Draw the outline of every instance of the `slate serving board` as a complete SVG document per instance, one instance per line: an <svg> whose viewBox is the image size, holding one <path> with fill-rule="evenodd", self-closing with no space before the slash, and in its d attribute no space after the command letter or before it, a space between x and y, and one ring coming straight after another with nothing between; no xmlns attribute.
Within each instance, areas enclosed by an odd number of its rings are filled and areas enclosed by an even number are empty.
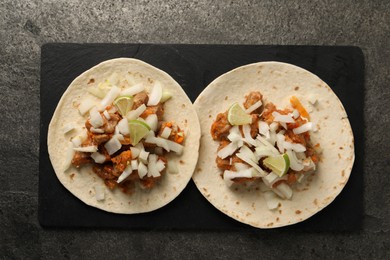
<svg viewBox="0 0 390 260"><path fill-rule="evenodd" d="M165 45L143 44L86 44L52 43L43 45L41 51L41 75L40 98L41 113L40 122L39 210L39 222L44 227L97 227L139 229L181 229L230 230L253 229L226 216L213 207L197 190L192 181L176 199L166 206L153 212L134 215L122 215L109 213L87 206L66 190L58 180L49 160L47 148L47 131L52 115L61 96L73 79L86 70L102 61L119 57L133 57L149 63L167 72L183 87L190 99L194 101L201 91L214 79L224 73L239 66L260 61L279 61L294 64L308 70L317 75L328 84L339 97L347 111L354 132L356 156L355 162L351 176L345 188L332 204L311 218L301 223L284 228L292 230L321 231L355 231L361 229L363 213L363 123L364 79L364 60L362 52L358 47L342 46L275 46L253 45Z"/></svg>

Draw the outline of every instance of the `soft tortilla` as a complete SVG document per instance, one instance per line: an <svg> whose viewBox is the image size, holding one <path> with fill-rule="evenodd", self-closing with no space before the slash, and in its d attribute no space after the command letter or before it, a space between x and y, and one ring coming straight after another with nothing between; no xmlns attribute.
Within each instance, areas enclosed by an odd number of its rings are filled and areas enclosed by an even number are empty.
<svg viewBox="0 0 390 260"><path fill-rule="evenodd" d="M177 197L186 186L191 177L197 162L200 136L200 128L196 113L190 100L177 82L166 73L140 60L127 58L119 58L100 63L82 74L73 81L63 95L55 111L49 126L48 137L48 149L51 162L59 181L72 193L82 201L91 206L110 212L129 214L147 212L163 207ZM68 148L71 137L79 135L86 130L80 130L85 123L86 117L80 116L77 105L87 97L95 98L87 92L88 81L94 78L94 85L102 82L115 72L120 79L126 76L136 82L143 82L149 89L155 79L160 81L164 90L168 90L174 96L164 104L164 121L174 121L186 132L185 148L181 157L174 154L168 155L168 161L177 164L178 174L165 174L157 185L150 190L144 190L138 187L131 196L118 189L110 191L96 174L92 172L91 167L83 167L78 170L73 167L64 172L65 155ZM97 185L105 187L105 201L97 201L95 197L95 189ZM79 129L65 135L62 128L69 123L75 123Z"/></svg>
<svg viewBox="0 0 390 260"><path fill-rule="evenodd" d="M199 96L194 104L200 120L202 134L199 160L193 178L198 189L212 205L225 214L241 222L260 228L273 228L293 224L304 220L312 216L331 203L346 185L351 172L354 160L354 143L352 130L345 110L340 101L328 85L315 75L299 67L289 64L277 62L260 62L236 68L214 80ZM272 102L279 108L283 109L289 105L289 100L292 95L297 96L310 113L311 121L318 125L319 130L311 135L313 144L320 143L323 150L322 158L316 173L295 189L292 200L280 200L280 207L276 210L272 211L267 208L262 192L257 185L246 186L242 185L235 185L229 188L220 176L221 172L215 164L216 153L219 143L213 140L210 134L210 128L218 113L224 112L235 102L243 103L245 95L252 91L260 91L263 95L266 102ZM317 99L317 103L314 107L307 101L312 98Z"/></svg>

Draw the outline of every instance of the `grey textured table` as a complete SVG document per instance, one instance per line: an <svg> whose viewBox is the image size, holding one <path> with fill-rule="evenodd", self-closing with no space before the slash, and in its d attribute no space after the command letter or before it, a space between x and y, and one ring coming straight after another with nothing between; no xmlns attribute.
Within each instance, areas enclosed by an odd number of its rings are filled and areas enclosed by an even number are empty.
<svg viewBox="0 0 390 260"><path fill-rule="evenodd" d="M217 3L198 1L194 3L183 1L135 1L131 4L91 1L18 1L2 0L0 4L0 109L2 116L0 127L0 174L2 181L2 188L0 192L0 258L85 258L124 257L129 258L142 255L146 257L180 259L185 256L215 258L310 258L372 258L381 259L390 257L390 182L389 135L390 107L388 103L390 96L389 80L390 70L389 39L390 1L305 1L221 1ZM63 42L184 43L336 45L353 45L361 47L365 55L366 69L364 113L365 140L364 179L364 223L361 231L324 233L272 230L262 232L240 231L221 232L203 231L136 231L112 229L44 229L39 226L37 215L38 205L39 121L40 45L49 42Z"/></svg>

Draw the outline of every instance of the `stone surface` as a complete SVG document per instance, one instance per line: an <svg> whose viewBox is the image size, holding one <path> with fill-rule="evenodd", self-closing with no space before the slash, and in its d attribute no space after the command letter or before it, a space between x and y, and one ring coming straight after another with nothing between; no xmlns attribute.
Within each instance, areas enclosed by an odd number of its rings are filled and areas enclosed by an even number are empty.
<svg viewBox="0 0 390 260"><path fill-rule="evenodd" d="M3 118L0 127L0 174L2 186L0 193L0 258L77 258L132 257L141 255L152 258L167 258L180 259L185 256L195 258L256 258L344 258L348 259L365 258L383 259L390 257L390 179L386 176L390 171L389 147L390 95L389 81L390 69L390 33L390 2L377 0L341 1L217 1L176 1L172 0L144 1L82 1L70 0L66 1L1 0L0 7L0 109ZM268 44L353 45L362 47L366 63L365 100L365 119L361 127L365 127L364 194L365 212L364 225L361 231L342 233L314 233L277 230L242 232L180 231L137 231L106 229L102 230L88 229L45 230L40 227L37 216L38 204L38 166L40 55L40 46L48 42L186 43Z"/></svg>

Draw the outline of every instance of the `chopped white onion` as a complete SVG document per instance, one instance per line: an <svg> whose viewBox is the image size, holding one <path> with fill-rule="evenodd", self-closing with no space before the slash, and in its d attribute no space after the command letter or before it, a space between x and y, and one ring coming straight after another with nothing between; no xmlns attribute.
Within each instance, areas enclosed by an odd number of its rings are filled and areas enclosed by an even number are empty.
<svg viewBox="0 0 390 260"><path fill-rule="evenodd" d="M127 136L125 135L129 135L130 131L129 130L128 119L125 117L119 121L117 125L118 129L118 130L121 134Z"/></svg>
<svg viewBox="0 0 390 260"><path fill-rule="evenodd" d="M113 103L113 101L119 96L121 89L116 86L112 86L110 90L103 99L100 103L99 111L104 111L106 107Z"/></svg>
<svg viewBox="0 0 390 260"><path fill-rule="evenodd" d="M242 127L244 135L244 141L249 144L254 146L256 145L256 141L252 138L251 133L251 126L247 124L245 125L242 126Z"/></svg>
<svg viewBox="0 0 390 260"><path fill-rule="evenodd" d="M284 141L283 146L286 149L290 149L295 151L296 152L302 152L306 151L306 147L301 144L297 143L293 143L286 141Z"/></svg>
<svg viewBox="0 0 390 260"><path fill-rule="evenodd" d="M82 147L77 147L73 148L73 150L81 152L90 152L92 153L97 151L98 150L97 146L86 146Z"/></svg>
<svg viewBox="0 0 390 260"><path fill-rule="evenodd" d="M311 158L306 158L303 162L304 168L302 169L306 172L310 171L314 171L316 169L316 165L315 164L312 160Z"/></svg>
<svg viewBox="0 0 390 260"><path fill-rule="evenodd" d="M261 158L269 156L273 156L275 155L273 151L272 151L266 146L259 146L255 148L255 152L258 156L259 157Z"/></svg>
<svg viewBox="0 0 390 260"><path fill-rule="evenodd" d="M119 177L118 176L117 183L119 183L126 179L131 174L133 170L131 166L132 165L128 165Z"/></svg>
<svg viewBox="0 0 390 260"><path fill-rule="evenodd" d="M105 187L101 185L97 185L94 187L95 191L95 197L97 201L101 201L105 199Z"/></svg>
<svg viewBox="0 0 390 260"><path fill-rule="evenodd" d="M137 170L138 168L138 161L136 160L131 160L131 166L133 170Z"/></svg>
<svg viewBox="0 0 390 260"><path fill-rule="evenodd" d="M298 127L293 129L293 133L295 134L299 134L312 130L313 126L313 123L312 122L308 122Z"/></svg>
<svg viewBox="0 0 390 260"><path fill-rule="evenodd" d="M273 155L278 155L279 153L279 151L269 142L264 138L259 135L257 136L257 140L258 140L270 150L275 154Z"/></svg>
<svg viewBox="0 0 390 260"><path fill-rule="evenodd" d="M141 92L145 89L145 86L141 83L139 83L129 88L127 88L121 91L120 95L123 96L132 96Z"/></svg>
<svg viewBox="0 0 390 260"><path fill-rule="evenodd" d="M160 102L163 103L170 99L172 96L172 95L169 91L163 90L162 95Z"/></svg>
<svg viewBox="0 0 390 260"><path fill-rule="evenodd" d="M114 134L113 137L115 137L120 141L124 141L125 140L123 135L121 134Z"/></svg>
<svg viewBox="0 0 390 260"><path fill-rule="evenodd" d="M276 133L276 140L277 146L279 150L280 153L284 153L284 151L285 145L284 145L286 141L285 140L285 136L282 134L278 133L277 135Z"/></svg>
<svg viewBox="0 0 390 260"><path fill-rule="evenodd" d="M291 150L287 150L286 152L289 158L290 164L290 168L295 171L301 171L304 167L304 165L302 163L297 157L295 152Z"/></svg>
<svg viewBox="0 0 390 260"><path fill-rule="evenodd" d="M229 156L233 154L238 148L238 147L237 143L233 142L232 142L220 150L218 151L217 156L221 158L222 159L224 159Z"/></svg>
<svg viewBox="0 0 390 260"><path fill-rule="evenodd" d="M290 186L283 182L279 184L275 189L279 191L283 196L284 199L291 199L293 194L293 192Z"/></svg>
<svg viewBox="0 0 390 260"><path fill-rule="evenodd" d="M278 208L280 202L278 198L275 194L274 192L270 191L266 191L262 194L264 194L264 198L266 202L268 209L273 210Z"/></svg>
<svg viewBox="0 0 390 260"><path fill-rule="evenodd" d="M104 110L103 115L107 118L105 119L110 120L111 118L111 117L109 113L107 110Z"/></svg>
<svg viewBox="0 0 390 260"><path fill-rule="evenodd" d="M162 130L161 137L167 139L168 139L172 131L173 130L169 127L164 127L163 132Z"/></svg>
<svg viewBox="0 0 390 260"><path fill-rule="evenodd" d="M314 106L316 105L318 101L315 95L312 94L308 96L307 99L310 104Z"/></svg>
<svg viewBox="0 0 390 260"><path fill-rule="evenodd" d="M270 131L275 132L276 132L277 128L278 130L279 124L276 122L272 122L270 125Z"/></svg>
<svg viewBox="0 0 390 260"><path fill-rule="evenodd" d="M160 147L164 148L165 150L169 152L171 149L169 145L168 144L168 140L160 137L155 137L153 131L150 131L151 135L150 133L147 137L146 135L145 141L146 143L155 144Z"/></svg>
<svg viewBox="0 0 390 260"><path fill-rule="evenodd" d="M260 107L261 107L262 103L262 101L260 100L258 101L251 106L247 109L244 111L249 114Z"/></svg>
<svg viewBox="0 0 390 260"><path fill-rule="evenodd" d="M95 129L100 127L103 126L104 122L104 121L101 115L97 110L98 109L91 109L90 114L90 122L91 124Z"/></svg>
<svg viewBox="0 0 390 260"><path fill-rule="evenodd" d="M104 133L104 130L103 129L91 127L90 130L93 134L94 133L100 134Z"/></svg>
<svg viewBox="0 0 390 260"><path fill-rule="evenodd" d="M145 164L148 162L148 157L150 153L145 151L143 148L140 152L140 153L138 157L139 160Z"/></svg>
<svg viewBox="0 0 390 260"><path fill-rule="evenodd" d="M161 139L166 141L170 151L172 151L180 155L181 154L182 154L184 147L181 145L175 142L170 140L166 140L161 138Z"/></svg>
<svg viewBox="0 0 390 260"><path fill-rule="evenodd" d="M96 163L102 164L103 163L106 161L106 156L98 152L95 152L91 154L91 157L95 162Z"/></svg>
<svg viewBox="0 0 390 260"><path fill-rule="evenodd" d="M280 122L280 124L283 128L287 130L287 124L284 122Z"/></svg>
<svg viewBox="0 0 390 260"><path fill-rule="evenodd" d="M161 176L161 175L157 167L157 164L158 156L154 154L150 154L149 156L148 163L148 171L147 176L150 177L157 177Z"/></svg>
<svg viewBox="0 0 390 260"><path fill-rule="evenodd" d="M258 177L258 175L257 171L253 168L249 168L244 170L235 172L236 171L232 171L226 170L224 172L224 180L225 178L228 179L243 178L249 178Z"/></svg>
<svg viewBox="0 0 390 260"><path fill-rule="evenodd" d="M146 117L145 121L153 131L157 131L158 125L158 118L156 114L150 114L150 115Z"/></svg>
<svg viewBox="0 0 390 260"><path fill-rule="evenodd" d="M111 106L109 110L107 111L112 114L113 114L117 112L117 108L115 106Z"/></svg>
<svg viewBox="0 0 390 260"><path fill-rule="evenodd" d="M80 103L80 104L78 108L79 111L81 115L85 115L94 105L95 107L95 100L89 97L85 99Z"/></svg>
<svg viewBox="0 0 390 260"><path fill-rule="evenodd" d="M148 101L147 105L149 106L153 106L157 105L160 101L162 96L162 87L160 82L158 81L156 81L152 88L151 92L150 92Z"/></svg>
<svg viewBox="0 0 390 260"><path fill-rule="evenodd" d="M69 142L66 152L66 154L64 164L64 171L65 171L70 167L75 153L73 147L73 143L71 142Z"/></svg>
<svg viewBox="0 0 390 260"><path fill-rule="evenodd" d="M121 148L122 146L116 135L114 135L104 146L106 149L109 155L111 155L113 154Z"/></svg>
<svg viewBox="0 0 390 260"><path fill-rule="evenodd" d="M127 115L126 116L128 120L134 120L138 118L146 109L146 108L145 104L140 105L137 109L129 111Z"/></svg>
<svg viewBox="0 0 390 260"><path fill-rule="evenodd" d="M82 143L82 137L80 136L75 136L77 137L73 137L71 140L71 143L72 141L74 147L80 147Z"/></svg>
<svg viewBox="0 0 390 260"><path fill-rule="evenodd" d="M141 150L135 147L130 147L131 153L132 155L132 159L136 159L139 155L141 151Z"/></svg>
<svg viewBox="0 0 390 260"><path fill-rule="evenodd" d="M159 172L163 171L165 168L165 163L161 160L159 159L156 164L156 167Z"/></svg>
<svg viewBox="0 0 390 260"><path fill-rule="evenodd" d="M75 125L73 123L70 123L66 124L63 128L63 133L65 134L75 129Z"/></svg>
<svg viewBox="0 0 390 260"><path fill-rule="evenodd" d="M262 179L266 186L267 185L268 187L272 187L273 184L281 179L278 175L273 172L271 172L268 174Z"/></svg>
<svg viewBox="0 0 390 260"><path fill-rule="evenodd" d="M256 157L252 151L246 146L242 146L240 150L236 155L245 162L252 166L258 173L259 171L260 177L266 176L265 175L266 173L261 169L257 163Z"/></svg>
<svg viewBox="0 0 390 260"><path fill-rule="evenodd" d="M234 163L234 165L237 171L240 171L245 170L250 168L249 165L242 163Z"/></svg>
<svg viewBox="0 0 390 260"><path fill-rule="evenodd" d="M272 113L273 118L274 116L274 121L278 122L289 123L293 123L295 122L291 115L289 114L287 115L283 115L275 111L273 112Z"/></svg>
<svg viewBox="0 0 390 260"><path fill-rule="evenodd" d="M146 176L148 172L148 169L141 161L138 165L138 174L141 179L145 176Z"/></svg>
<svg viewBox="0 0 390 260"><path fill-rule="evenodd" d="M292 113L292 117L295 119L297 119L300 115L299 111L296 109L294 109Z"/></svg>
<svg viewBox="0 0 390 260"><path fill-rule="evenodd" d="M167 166L167 172L171 174L177 174L179 172L176 162L172 161L168 161Z"/></svg>
<svg viewBox="0 0 390 260"><path fill-rule="evenodd" d="M270 137L270 129L269 125L265 122L263 121L259 121L258 124L259 129L259 133L265 137L265 138L269 139Z"/></svg>

